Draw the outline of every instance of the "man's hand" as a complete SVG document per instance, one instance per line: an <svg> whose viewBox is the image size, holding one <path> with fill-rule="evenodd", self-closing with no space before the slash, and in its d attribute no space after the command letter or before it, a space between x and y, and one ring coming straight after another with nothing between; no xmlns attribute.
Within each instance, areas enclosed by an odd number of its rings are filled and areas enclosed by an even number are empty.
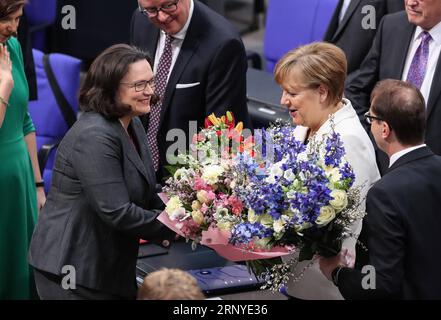
<svg viewBox="0 0 441 320"><path fill-rule="evenodd" d="M353 260L352 256L348 251L347 249L343 249L339 254L333 257L328 258L320 257L318 260L320 269L324 275L328 280L332 281L332 273L337 266L349 267L353 267Z"/></svg>

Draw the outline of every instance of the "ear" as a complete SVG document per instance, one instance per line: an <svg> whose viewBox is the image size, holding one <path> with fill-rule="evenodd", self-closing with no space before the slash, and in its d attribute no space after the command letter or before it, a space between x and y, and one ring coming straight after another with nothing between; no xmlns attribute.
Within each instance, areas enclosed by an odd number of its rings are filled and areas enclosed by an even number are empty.
<svg viewBox="0 0 441 320"><path fill-rule="evenodd" d="M392 131L389 125L385 121L381 121L381 130L382 138L385 139L386 139L391 136Z"/></svg>
<svg viewBox="0 0 441 320"><path fill-rule="evenodd" d="M322 85L319 85L318 90L317 88L319 95L319 99L320 103L324 103L327 99L329 90L326 86Z"/></svg>

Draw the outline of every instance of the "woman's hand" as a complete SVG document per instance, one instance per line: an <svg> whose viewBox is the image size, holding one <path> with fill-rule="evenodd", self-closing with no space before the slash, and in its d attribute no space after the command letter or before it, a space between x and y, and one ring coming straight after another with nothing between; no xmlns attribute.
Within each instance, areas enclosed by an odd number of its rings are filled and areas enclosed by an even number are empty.
<svg viewBox="0 0 441 320"><path fill-rule="evenodd" d="M1 46L0 44L0 85L3 90L1 91L9 91L8 96L9 97L3 97L1 98L7 99L9 98L10 90L11 92L14 85L14 81L12 75L12 64L11 62L9 53L7 48L6 45L2 44Z"/></svg>
<svg viewBox="0 0 441 320"><path fill-rule="evenodd" d="M44 187L38 187L37 190L37 200L38 212L39 214L46 201L46 195L45 197Z"/></svg>

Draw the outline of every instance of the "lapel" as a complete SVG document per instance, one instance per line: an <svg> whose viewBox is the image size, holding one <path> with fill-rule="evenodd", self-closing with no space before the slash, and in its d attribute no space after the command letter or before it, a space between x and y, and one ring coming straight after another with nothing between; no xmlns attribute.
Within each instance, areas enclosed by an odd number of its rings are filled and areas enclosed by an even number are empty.
<svg viewBox="0 0 441 320"><path fill-rule="evenodd" d="M160 128L162 124L167 110L170 106L175 90L177 84L188 63L189 63L192 57L197 50L200 43L200 38L203 33L204 25L199 7L199 3L195 0L193 14L184 40L180 51L169 78L164 96L164 100L162 104L160 123Z"/></svg>
<svg viewBox="0 0 441 320"><path fill-rule="evenodd" d="M440 54L435 71L434 77L433 78L428 100L427 105L427 118L430 116L431 112L435 107L437 101L440 95L441 91L441 52Z"/></svg>
<svg viewBox="0 0 441 320"><path fill-rule="evenodd" d="M355 12L356 9L361 1L362 0L352 0L349 5L347 11L346 11L342 20L339 24L337 30L334 35L332 39L332 41L335 41L339 35L343 30L352 16ZM338 20L338 14L337 16L337 22Z"/></svg>
<svg viewBox="0 0 441 320"><path fill-rule="evenodd" d="M121 125L117 121L116 123L119 128L119 134L120 134L123 146L123 152L125 157L130 160L140 173L143 175L147 182L149 182L148 175L146 168L143 163L135 147L132 143L127 133ZM135 138L139 144L142 150L142 140L139 135L135 133Z"/></svg>
<svg viewBox="0 0 441 320"><path fill-rule="evenodd" d="M147 141L147 138L142 123L136 118L134 118L131 123L135 139L136 139L140 149L140 156L142 161L143 167L145 169L147 180L150 185L155 186L156 182L156 177L150 152Z"/></svg>
<svg viewBox="0 0 441 320"><path fill-rule="evenodd" d="M386 172L386 174L399 167L410 162L418 160L422 158L423 158L434 155L432 151L426 146L414 150L406 154L398 159Z"/></svg>
<svg viewBox="0 0 441 320"><path fill-rule="evenodd" d="M414 33L416 27L408 22L406 17L406 24L402 27L402 31L395 33L391 36L399 38L399 41L394 42L398 45L396 50L390 53L391 59L387 60L391 63L394 64L392 69L395 73L392 78L397 79L401 79L403 74L405 64L408 53ZM400 44L405 44L405 47L401 47ZM388 38L384 40L389 40Z"/></svg>

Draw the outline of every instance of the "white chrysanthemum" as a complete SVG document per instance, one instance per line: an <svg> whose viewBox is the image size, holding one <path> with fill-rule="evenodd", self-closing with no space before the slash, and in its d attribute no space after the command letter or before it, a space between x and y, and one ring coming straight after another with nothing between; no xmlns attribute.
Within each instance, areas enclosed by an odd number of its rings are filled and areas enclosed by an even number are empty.
<svg viewBox="0 0 441 320"><path fill-rule="evenodd" d="M175 210L176 210L182 207L183 207L183 205L178 196L172 196L167 203L165 210L170 216Z"/></svg>
<svg viewBox="0 0 441 320"><path fill-rule="evenodd" d="M211 165L206 167L205 167L204 171L202 175L202 178L206 183L211 185L217 183L220 175L224 173L224 170L222 166L218 165Z"/></svg>

